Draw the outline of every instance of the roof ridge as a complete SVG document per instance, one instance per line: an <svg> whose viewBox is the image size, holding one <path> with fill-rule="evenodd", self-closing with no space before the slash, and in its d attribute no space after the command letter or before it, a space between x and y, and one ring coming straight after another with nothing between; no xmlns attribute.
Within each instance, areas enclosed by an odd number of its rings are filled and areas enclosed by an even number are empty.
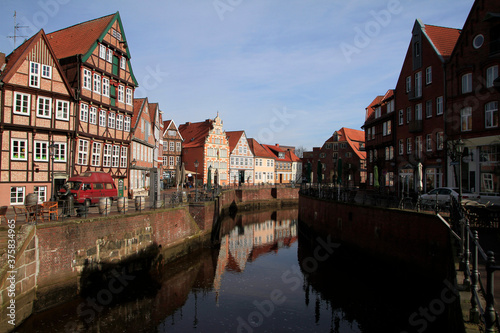
<svg viewBox="0 0 500 333"><path fill-rule="evenodd" d="M115 16L118 12L118 10L116 13L110 14L97 18L81 22L67 27L56 30L47 34L48 35L65 30L78 26L83 24L88 23L106 18L111 16Z"/></svg>

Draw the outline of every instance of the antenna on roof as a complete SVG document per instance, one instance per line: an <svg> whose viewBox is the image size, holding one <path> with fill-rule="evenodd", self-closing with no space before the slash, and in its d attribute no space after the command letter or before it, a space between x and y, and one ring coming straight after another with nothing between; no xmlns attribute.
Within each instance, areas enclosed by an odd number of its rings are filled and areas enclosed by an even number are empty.
<svg viewBox="0 0 500 333"><path fill-rule="evenodd" d="M14 35L12 36L7 36L7 38L13 38L14 40L14 50L17 46L16 43L16 39L19 37L27 38L29 36L18 36L17 33L18 32L20 28L27 28L30 26L21 26L17 23L16 18L17 20L17 14L15 10L14 12Z"/></svg>

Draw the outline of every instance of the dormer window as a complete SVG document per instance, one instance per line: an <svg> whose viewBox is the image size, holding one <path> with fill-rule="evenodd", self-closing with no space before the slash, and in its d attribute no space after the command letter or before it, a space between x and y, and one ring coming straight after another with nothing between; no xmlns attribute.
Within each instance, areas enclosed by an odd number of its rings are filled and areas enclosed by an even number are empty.
<svg viewBox="0 0 500 333"><path fill-rule="evenodd" d="M381 108L380 106L376 108L375 111L375 118L377 118L381 116Z"/></svg>

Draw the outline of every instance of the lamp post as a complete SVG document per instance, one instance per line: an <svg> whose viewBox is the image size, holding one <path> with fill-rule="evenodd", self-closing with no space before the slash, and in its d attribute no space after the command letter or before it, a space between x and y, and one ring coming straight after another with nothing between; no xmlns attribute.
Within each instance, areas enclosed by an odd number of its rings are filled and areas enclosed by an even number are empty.
<svg viewBox="0 0 500 333"><path fill-rule="evenodd" d="M51 170L51 196L50 201L56 201L55 193L54 188L55 185L54 180L54 167L55 153L56 145L53 141L49 146L49 152L52 163Z"/></svg>
<svg viewBox="0 0 500 333"><path fill-rule="evenodd" d="M196 159L194 163L195 169L195 200L197 203L198 199L197 182L197 168L198 170L199 163Z"/></svg>

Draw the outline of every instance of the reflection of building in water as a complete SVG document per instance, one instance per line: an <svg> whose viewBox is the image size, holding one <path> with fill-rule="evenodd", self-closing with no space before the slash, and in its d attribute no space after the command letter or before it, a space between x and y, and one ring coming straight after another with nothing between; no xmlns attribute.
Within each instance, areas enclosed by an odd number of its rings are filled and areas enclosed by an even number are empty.
<svg viewBox="0 0 500 333"><path fill-rule="evenodd" d="M214 288L216 292L216 297L218 300L218 292L221 288L222 276L226 270L236 272L240 272L244 271L247 261L253 261L261 255L271 252L277 252L279 248L290 245L297 240L297 220L286 219L281 221L267 220L265 222L242 226L237 226L228 234L222 237L220 244L220 248L214 282Z"/></svg>

